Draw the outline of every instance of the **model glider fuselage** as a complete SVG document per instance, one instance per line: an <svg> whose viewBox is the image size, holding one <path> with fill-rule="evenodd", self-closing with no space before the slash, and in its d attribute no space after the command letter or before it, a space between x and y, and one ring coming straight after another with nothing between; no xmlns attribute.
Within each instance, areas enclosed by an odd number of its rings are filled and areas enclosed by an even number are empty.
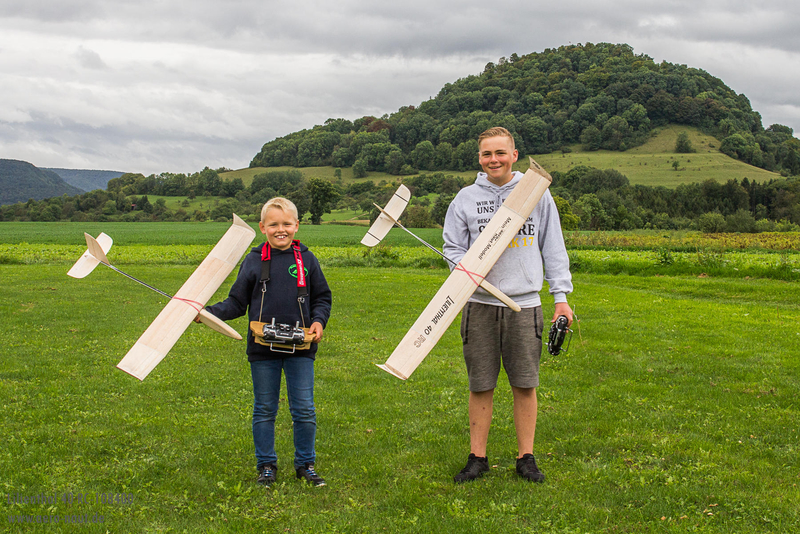
<svg viewBox="0 0 800 534"><path fill-rule="evenodd" d="M386 362L378 367L404 380L408 378L439 340L523 225L550 185L552 180L548 173L531 158L529 168L449 276Z"/></svg>
<svg viewBox="0 0 800 534"><path fill-rule="evenodd" d="M256 235L254 230L235 214L233 224L174 296L148 286L163 295L170 297L170 301L116 367L141 380L161 361L196 317L200 315L200 322L221 333L240 340L241 336L223 321L203 309L206 304L238 263ZM68 272L71 277L82 278L89 274L98 264L102 263L128 277L132 277L110 265L105 255L111 247L112 239L103 233L95 240L86 233L88 250Z"/></svg>

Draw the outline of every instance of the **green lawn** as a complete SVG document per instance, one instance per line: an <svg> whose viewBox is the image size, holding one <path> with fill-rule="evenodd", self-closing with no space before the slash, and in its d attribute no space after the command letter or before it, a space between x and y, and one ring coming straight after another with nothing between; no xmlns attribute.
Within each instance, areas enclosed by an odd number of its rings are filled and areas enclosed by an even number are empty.
<svg viewBox="0 0 800 534"><path fill-rule="evenodd" d="M316 402L318 413L318 468L330 485L315 489L300 484L291 473L291 421L284 403L278 418L279 485L267 491L256 486L250 427L252 392L243 345L194 324L143 383L114 368L166 302L161 297L102 267L82 281L65 276L72 257L55 255L33 264L0 264L3 356L0 360L0 423L5 439L0 458L4 494L24 496L73 494L73 503L38 504L3 499L5 516L103 516L103 524L78 528L64 523L45 527L51 532L176 532L430 532L791 532L800 529L800 472L797 466L800 419L800 285L779 280L696 276L577 274L571 301L579 318L569 354L543 358L535 452L548 481L541 486L523 482L514 473L515 440L509 384L501 376L489 446L491 472L475 483L455 487L452 480L468 454L467 386L457 327L452 327L408 381L402 382L374 367L385 360L448 273L443 269L337 267L320 255L334 294L333 313L316 363ZM197 265L142 257L143 245L118 243L110 253L129 257L136 276L166 291L175 291ZM162 243L164 234L185 235L152 224L142 225L151 239ZM315 237L348 243L350 227ZM7 523L10 532L29 532L32 526ZM126 496L120 504L97 498L110 495ZM247 324L240 318L231 324L243 333ZM212 301L223 298L233 274ZM552 300L545 298L545 313L552 313Z"/></svg>

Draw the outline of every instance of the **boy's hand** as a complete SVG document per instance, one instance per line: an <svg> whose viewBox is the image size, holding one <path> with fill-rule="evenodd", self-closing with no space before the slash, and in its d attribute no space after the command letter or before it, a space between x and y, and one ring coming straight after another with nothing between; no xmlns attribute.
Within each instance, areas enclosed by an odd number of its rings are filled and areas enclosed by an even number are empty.
<svg viewBox="0 0 800 534"><path fill-rule="evenodd" d="M201 322L200 318L200 314L198 314L194 319L193 321L196 323L200 323Z"/></svg>
<svg viewBox="0 0 800 534"><path fill-rule="evenodd" d="M569 305L565 302L555 303L555 310L553 318L550 323L555 323L559 316L563 315L568 318L568 327L572 325L573 319L573 314L572 310Z"/></svg>
<svg viewBox="0 0 800 534"><path fill-rule="evenodd" d="M314 338L313 342L318 343L322 339L323 333L323 326L318 322L313 322L309 328L309 333L314 334Z"/></svg>

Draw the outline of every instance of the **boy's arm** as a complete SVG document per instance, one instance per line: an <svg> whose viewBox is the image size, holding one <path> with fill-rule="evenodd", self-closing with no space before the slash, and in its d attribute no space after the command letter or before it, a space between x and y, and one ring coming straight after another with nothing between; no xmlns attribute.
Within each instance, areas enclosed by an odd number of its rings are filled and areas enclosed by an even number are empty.
<svg viewBox="0 0 800 534"><path fill-rule="evenodd" d="M544 277L550 288L550 292L553 296L556 304L567 304L567 294L571 293L573 289L569 267L569 257L567 253L561 228L559 215L551 194L547 191L541 201L542 206L539 230L539 244L544 264ZM564 314L571 318L572 314L570 309L569 314Z"/></svg>
<svg viewBox="0 0 800 534"><path fill-rule="evenodd" d="M326 326L331 313L332 301L332 293L316 257L312 255L313 261L309 269L310 293L310 298L311 328L313 328L315 322L320 325L319 336L321 338L322 329Z"/></svg>
<svg viewBox="0 0 800 534"><path fill-rule="evenodd" d="M249 254L241 265L236 279L229 292L228 296L225 300L211 306L207 306L206 309L215 316L225 321L237 318L245 315L248 307L255 283L255 279L252 275L252 271L251 262L248 261Z"/></svg>

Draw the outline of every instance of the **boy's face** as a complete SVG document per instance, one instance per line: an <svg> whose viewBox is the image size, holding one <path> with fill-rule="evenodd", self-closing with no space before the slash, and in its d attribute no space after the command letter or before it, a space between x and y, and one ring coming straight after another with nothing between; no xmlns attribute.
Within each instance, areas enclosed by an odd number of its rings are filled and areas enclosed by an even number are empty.
<svg viewBox="0 0 800 534"><path fill-rule="evenodd" d="M518 155L518 151L512 147L512 140L505 136L496 136L483 139L479 147L479 162L484 172L488 175L488 179L496 185L503 185L511 180L513 163L517 161Z"/></svg>
<svg viewBox="0 0 800 534"><path fill-rule="evenodd" d="M299 221L291 214L276 208L271 208L266 213L264 218L259 224L260 229L265 235L270 246L279 250L285 250L289 248L295 235L299 228Z"/></svg>

